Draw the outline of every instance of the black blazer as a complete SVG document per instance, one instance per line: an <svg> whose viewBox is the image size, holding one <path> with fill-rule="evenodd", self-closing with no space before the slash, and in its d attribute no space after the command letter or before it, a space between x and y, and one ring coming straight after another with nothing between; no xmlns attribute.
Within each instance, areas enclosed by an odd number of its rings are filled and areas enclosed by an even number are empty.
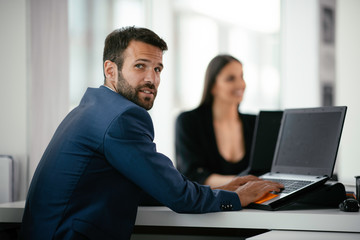
<svg viewBox="0 0 360 240"><path fill-rule="evenodd" d="M219 153L214 132L212 111L211 106L201 106L193 110L181 113L176 120L176 137L175 141L176 155L176 163L178 170L190 179L199 183L203 184L210 174L214 173L226 175L231 175L238 174L247 168L249 163L249 158L256 118L256 115L243 114L239 113L239 115L243 123L243 130L245 142L245 157L236 163L231 163L225 160Z"/></svg>

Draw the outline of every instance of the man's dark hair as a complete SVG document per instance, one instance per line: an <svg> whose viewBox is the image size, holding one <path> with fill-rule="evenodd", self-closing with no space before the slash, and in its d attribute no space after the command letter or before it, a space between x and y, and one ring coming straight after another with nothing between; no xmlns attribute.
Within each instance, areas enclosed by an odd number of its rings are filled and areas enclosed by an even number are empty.
<svg viewBox="0 0 360 240"><path fill-rule="evenodd" d="M157 35L157 34L150 30L145 28L138 28L133 26L131 27L126 27L114 30L113 32L109 34L105 40L105 43L103 55L103 64L107 59L117 64L118 69L121 70L123 65L124 60L123 53L129 44L133 40L143 42L157 47L163 51L166 51L168 48L166 42Z"/></svg>

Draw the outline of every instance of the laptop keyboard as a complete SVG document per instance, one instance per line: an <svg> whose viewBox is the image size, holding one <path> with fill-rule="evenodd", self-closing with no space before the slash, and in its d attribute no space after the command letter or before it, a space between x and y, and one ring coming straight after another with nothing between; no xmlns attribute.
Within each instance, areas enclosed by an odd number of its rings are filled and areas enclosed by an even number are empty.
<svg viewBox="0 0 360 240"><path fill-rule="evenodd" d="M301 188L312 183L313 181L300 180L286 179L267 179L265 180L269 180L280 183L284 185L284 189L280 192L283 193L289 193Z"/></svg>

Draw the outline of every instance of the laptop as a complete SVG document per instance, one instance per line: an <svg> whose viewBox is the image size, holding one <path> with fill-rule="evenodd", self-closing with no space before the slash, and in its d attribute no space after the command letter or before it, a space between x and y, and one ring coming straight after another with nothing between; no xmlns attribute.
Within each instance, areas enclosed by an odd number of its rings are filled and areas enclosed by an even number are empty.
<svg viewBox="0 0 360 240"><path fill-rule="evenodd" d="M280 126L283 113L283 111L267 111L261 110L258 115L256 119L254 133L250 155L249 167L238 175L242 176L250 174L257 176L263 175L271 170L272 163L273 159Z"/></svg>
<svg viewBox="0 0 360 240"><path fill-rule="evenodd" d="M313 108L291 109L285 109L283 115L277 141L273 160L270 172L260 176L260 178L283 183L285 187L280 193L268 193L261 199L256 202L249 205L250 208L255 208L267 210L275 210L292 203L300 196L322 185L332 176L344 123L347 107L343 106L340 107L325 107Z"/></svg>

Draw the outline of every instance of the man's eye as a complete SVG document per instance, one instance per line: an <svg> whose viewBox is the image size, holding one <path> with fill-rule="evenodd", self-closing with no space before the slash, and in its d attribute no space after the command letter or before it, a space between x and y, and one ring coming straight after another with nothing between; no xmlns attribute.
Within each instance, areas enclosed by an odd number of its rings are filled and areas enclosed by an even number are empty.
<svg viewBox="0 0 360 240"><path fill-rule="evenodd" d="M145 67L142 65L144 64L136 64L135 67L140 69L141 68Z"/></svg>
<svg viewBox="0 0 360 240"><path fill-rule="evenodd" d="M156 67L158 68L155 68L155 72L159 72L160 73L162 69L160 67Z"/></svg>

